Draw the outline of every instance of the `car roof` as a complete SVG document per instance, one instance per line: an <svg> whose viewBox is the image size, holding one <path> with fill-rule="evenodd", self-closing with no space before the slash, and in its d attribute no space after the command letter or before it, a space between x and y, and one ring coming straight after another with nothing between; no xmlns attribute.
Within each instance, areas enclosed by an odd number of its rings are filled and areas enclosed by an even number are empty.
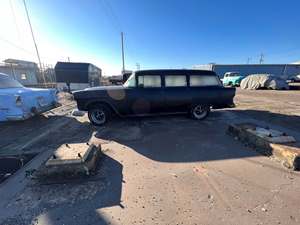
<svg viewBox="0 0 300 225"><path fill-rule="evenodd" d="M135 71L135 74L140 75L178 75L186 75L184 74L193 75L207 75L216 76L216 74L214 71L206 70L188 69L153 69L151 70L143 70Z"/></svg>
<svg viewBox="0 0 300 225"><path fill-rule="evenodd" d="M227 74L238 73L240 73L236 71L233 71L229 72L224 73Z"/></svg>

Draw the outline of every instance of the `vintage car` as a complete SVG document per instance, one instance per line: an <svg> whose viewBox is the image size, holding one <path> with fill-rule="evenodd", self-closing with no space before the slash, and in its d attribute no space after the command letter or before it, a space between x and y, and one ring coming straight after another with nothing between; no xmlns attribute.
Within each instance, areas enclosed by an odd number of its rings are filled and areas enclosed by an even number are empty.
<svg viewBox="0 0 300 225"><path fill-rule="evenodd" d="M34 115L44 112L53 108L58 105L57 98L57 91L54 89L45 89L31 88L27 88L23 86L16 80L5 74L0 73L0 121L24 120Z"/></svg>
<svg viewBox="0 0 300 225"><path fill-rule="evenodd" d="M246 77L243 76L239 74L241 73L237 72L227 72L224 74L224 78L222 80L224 86L240 86L241 81Z"/></svg>
<svg viewBox="0 0 300 225"><path fill-rule="evenodd" d="M133 72L132 74L123 86L108 86L89 88L79 91L73 92L74 98L77 102L78 109L84 111L88 111L88 116L92 124L97 125L102 125L115 114L121 116L144 115L180 113L189 113L195 119L200 120L205 118L209 113L211 108L225 108L234 106L233 99L235 95L235 88L225 88L221 83L219 78L213 71L193 70L145 70Z"/></svg>
<svg viewBox="0 0 300 225"><path fill-rule="evenodd" d="M288 79L287 82L288 83L300 83L300 74L296 75L295 75Z"/></svg>

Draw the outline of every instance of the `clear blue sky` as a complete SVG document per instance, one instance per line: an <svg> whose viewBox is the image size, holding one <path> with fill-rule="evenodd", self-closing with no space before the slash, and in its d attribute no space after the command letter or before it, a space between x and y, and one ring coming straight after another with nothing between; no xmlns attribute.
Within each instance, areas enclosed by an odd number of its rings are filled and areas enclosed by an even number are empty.
<svg viewBox="0 0 300 225"><path fill-rule="evenodd" d="M126 66L133 70L137 62L141 64L141 68L180 68L212 62L221 63L246 63L248 57L253 58L250 62L257 63L261 52L265 54L265 63L287 63L300 60L300 0L273 1L253 0L249 1L213 0L97 0L48 0L42 1L26 0L32 16L33 23L42 28L43 35L48 36L50 40L73 49L78 53L98 55L102 58L121 68L120 43L120 30L125 33Z"/></svg>

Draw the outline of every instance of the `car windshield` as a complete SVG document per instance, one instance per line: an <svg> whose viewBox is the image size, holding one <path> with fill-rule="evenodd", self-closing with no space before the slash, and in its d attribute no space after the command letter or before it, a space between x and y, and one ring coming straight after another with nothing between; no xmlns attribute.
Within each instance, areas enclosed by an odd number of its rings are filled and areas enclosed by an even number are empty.
<svg viewBox="0 0 300 225"><path fill-rule="evenodd" d="M16 80L12 79L8 77L0 77L0 88L2 89L9 88L13 88L24 87Z"/></svg>
<svg viewBox="0 0 300 225"><path fill-rule="evenodd" d="M135 75L133 72L132 74L123 85L125 87L135 87L136 86L136 82Z"/></svg>

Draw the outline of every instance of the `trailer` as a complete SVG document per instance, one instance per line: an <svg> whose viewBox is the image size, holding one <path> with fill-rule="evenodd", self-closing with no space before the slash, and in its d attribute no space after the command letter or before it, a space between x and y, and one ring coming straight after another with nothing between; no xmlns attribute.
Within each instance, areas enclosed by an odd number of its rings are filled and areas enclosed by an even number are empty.
<svg viewBox="0 0 300 225"><path fill-rule="evenodd" d="M68 91L81 90L90 87L100 86L101 77L102 73L101 69L90 63L86 63L64 62L57 62L55 69L57 87L59 90Z"/></svg>

